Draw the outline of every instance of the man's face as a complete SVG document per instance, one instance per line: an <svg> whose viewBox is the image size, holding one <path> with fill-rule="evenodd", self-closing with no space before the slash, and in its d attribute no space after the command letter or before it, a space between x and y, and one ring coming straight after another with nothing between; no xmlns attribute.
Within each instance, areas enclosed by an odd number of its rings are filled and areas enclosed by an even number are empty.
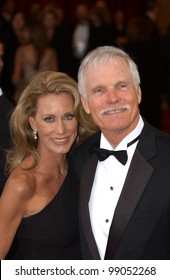
<svg viewBox="0 0 170 280"><path fill-rule="evenodd" d="M118 58L116 62L106 62L101 64L96 67L89 67L86 71L85 84L87 95L87 99L82 97L83 105L87 113L91 115L93 119L96 124L101 130L105 136L107 138L114 135L126 135L136 127L139 117L139 110L138 106L141 100L141 95L140 86L136 91L133 78L131 73L126 62L122 58Z"/></svg>

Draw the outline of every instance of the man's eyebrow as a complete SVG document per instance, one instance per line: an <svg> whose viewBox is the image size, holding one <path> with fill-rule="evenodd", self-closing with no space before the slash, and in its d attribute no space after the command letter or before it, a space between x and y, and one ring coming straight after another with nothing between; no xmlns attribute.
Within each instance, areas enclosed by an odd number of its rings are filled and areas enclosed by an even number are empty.
<svg viewBox="0 0 170 280"><path fill-rule="evenodd" d="M104 85L100 84L97 85L92 88L93 89L99 88L102 87L106 87Z"/></svg>

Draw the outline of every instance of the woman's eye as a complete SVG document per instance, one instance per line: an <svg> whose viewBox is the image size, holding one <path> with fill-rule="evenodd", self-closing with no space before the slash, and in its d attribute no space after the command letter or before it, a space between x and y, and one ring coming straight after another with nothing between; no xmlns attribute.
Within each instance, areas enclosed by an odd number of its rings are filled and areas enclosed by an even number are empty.
<svg viewBox="0 0 170 280"><path fill-rule="evenodd" d="M67 120L71 120L75 117L74 116L73 114L69 114L65 115L64 119Z"/></svg>
<svg viewBox="0 0 170 280"><path fill-rule="evenodd" d="M54 118L52 117L47 117L43 119L45 120L45 121L49 123L54 121Z"/></svg>

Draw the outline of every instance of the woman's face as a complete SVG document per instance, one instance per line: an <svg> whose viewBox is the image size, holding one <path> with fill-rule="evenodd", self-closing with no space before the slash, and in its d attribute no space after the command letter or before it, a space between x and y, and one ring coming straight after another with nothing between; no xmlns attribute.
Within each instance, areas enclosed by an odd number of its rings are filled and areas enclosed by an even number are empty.
<svg viewBox="0 0 170 280"><path fill-rule="evenodd" d="M35 117L30 117L30 124L33 129L37 128L38 134L38 148L40 152L46 151L50 153L63 154L68 153L75 140L77 135L77 131L78 123L76 119L73 114L74 103L72 95L65 92L58 95L54 94L50 94L42 96L38 100L37 105L37 109Z"/></svg>

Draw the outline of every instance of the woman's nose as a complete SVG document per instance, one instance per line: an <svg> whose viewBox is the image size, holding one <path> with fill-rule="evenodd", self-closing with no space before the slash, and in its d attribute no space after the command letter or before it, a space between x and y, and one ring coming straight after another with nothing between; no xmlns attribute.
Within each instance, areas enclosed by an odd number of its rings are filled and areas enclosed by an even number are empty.
<svg viewBox="0 0 170 280"><path fill-rule="evenodd" d="M65 128L64 124L62 120L61 120L57 122L55 129L56 133L61 134L63 134L65 132Z"/></svg>

